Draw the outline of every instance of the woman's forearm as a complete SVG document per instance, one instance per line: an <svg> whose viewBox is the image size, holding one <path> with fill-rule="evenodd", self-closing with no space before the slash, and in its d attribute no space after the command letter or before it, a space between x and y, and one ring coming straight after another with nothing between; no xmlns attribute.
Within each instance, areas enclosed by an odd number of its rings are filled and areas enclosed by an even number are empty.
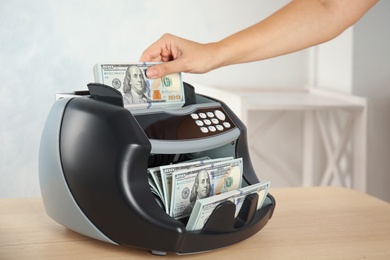
<svg viewBox="0 0 390 260"><path fill-rule="evenodd" d="M294 52L330 40L338 35L362 17L378 0L294 0L262 21L250 27L232 35L218 42L203 44L191 41L169 34L164 35L144 51L140 59L142 61L161 61L166 62L150 67L147 72L148 77L155 78L175 72L204 73L220 67L240 63L262 60Z"/></svg>
<svg viewBox="0 0 390 260"><path fill-rule="evenodd" d="M261 60L282 55L304 49L311 46L325 42L337 36L354 23L368 11L378 0L296 0L291 2L264 20L248 28L230 36L216 43L211 44L218 53L216 56L220 58L215 60L215 68L233 64Z"/></svg>

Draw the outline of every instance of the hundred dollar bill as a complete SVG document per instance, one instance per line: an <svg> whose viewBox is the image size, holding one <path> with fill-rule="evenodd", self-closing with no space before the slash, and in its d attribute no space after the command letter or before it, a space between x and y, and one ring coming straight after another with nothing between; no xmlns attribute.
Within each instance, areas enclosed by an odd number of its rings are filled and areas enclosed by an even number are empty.
<svg viewBox="0 0 390 260"><path fill-rule="evenodd" d="M235 217L237 216L242 206L246 196L257 192L259 196L258 200L257 209L260 209L268 193L270 182L264 182L258 183L236 190L224 193L214 196L202 199L196 201L194 208L191 214L186 227L187 230L197 230L202 229L205 224L216 207L221 203L227 201L233 202L236 206Z"/></svg>
<svg viewBox="0 0 390 260"><path fill-rule="evenodd" d="M206 198L197 200L191 213L186 228L189 231L202 229L206 223L209 217L217 206L221 203L226 201L230 201L234 203L234 196L238 194L238 190L233 190L228 192L222 193L221 194Z"/></svg>
<svg viewBox="0 0 390 260"><path fill-rule="evenodd" d="M169 214L170 208L172 188L172 173L176 171L204 166L206 165L210 165L214 163L225 161L234 159L231 157L222 157L224 158L210 159L203 159L193 160L176 164L160 166L160 171L154 173L161 174L161 178L163 189L164 204L166 205L166 213Z"/></svg>
<svg viewBox="0 0 390 260"><path fill-rule="evenodd" d="M95 81L112 87L116 89L122 93L124 105L127 109L138 108L153 108L157 107L172 108L182 107L184 105L185 101L184 91L181 73L175 73L156 79L150 79L146 77L146 70L151 66L158 63L145 63L136 62L128 64L96 64L93 69Z"/></svg>
<svg viewBox="0 0 390 260"><path fill-rule="evenodd" d="M157 187L155 181L149 171L148 172L148 183L151 191L154 196L156 201L161 208L165 209L165 206L163 201L162 194Z"/></svg>
<svg viewBox="0 0 390 260"><path fill-rule="evenodd" d="M245 200L246 196L250 194L256 193L258 194L258 198L257 209L261 208L268 193L270 186L270 181L265 181L263 182L262 182L247 186L242 188L238 190L239 194L235 196L234 201L236 205L236 215L234 216L237 216L241 208L241 207Z"/></svg>
<svg viewBox="0 0 390 260"><path fill-rule="evenodd" d="M152 167L147 169L149 184L151 187L152 193L155 188L157 190L161 200L163 201L164 207L165 209L165 202L163 188L163 184L160 170L160 166L156 166L158 167ZM206 156L203 157L194 159L182 162L177 163L179 164L183 164L191 162L196 162L201 161L210 160L210 158Z"/></svg>
<svg viewBox="0 0 390 260"><path fill-rule="evenodd" d="M192 210L196 200L208 197L225 192L241 188L243 171L242 158L238 158L196 168L178 171L172 173L172 192L170 210L169 215L177 219L183 218L189 216Z"/></svg>
<svg viewBox="0 0 390 260"><path fill-rule="evenodd" d="M154 168L149 168L147 169L149 184L153 192L154 189L157 193L158 193L161 200L164 204L164 208L165 207L164 198L164 194L162 189L162 185L160 171L160 167L152 167Z"/></svg>
<svg viewBox="0 0 390 260"><path fill-rule="evenodd" d="M148 182L149 186L151 189L152 193L153 193L159 196L160 198L160 194L155 184L153 179L152 178L151 174L148 174Z"/></svg>

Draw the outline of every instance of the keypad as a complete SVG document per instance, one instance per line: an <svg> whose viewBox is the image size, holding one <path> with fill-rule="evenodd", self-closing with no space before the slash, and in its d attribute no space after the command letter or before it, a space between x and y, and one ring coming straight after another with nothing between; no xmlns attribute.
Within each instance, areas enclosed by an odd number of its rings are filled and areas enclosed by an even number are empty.
<svg viewBox="0 0 390 260"><path fill-rule="evenodd" d="M199 126L201 132L207 134L205 133L221 132L228 129L232 128L232 124L231 123L226 121L228 119L227 118L224 112L218 109L217 110L204 112L194 113L191 114L192 120L193 118L197 126Z"/></svg>

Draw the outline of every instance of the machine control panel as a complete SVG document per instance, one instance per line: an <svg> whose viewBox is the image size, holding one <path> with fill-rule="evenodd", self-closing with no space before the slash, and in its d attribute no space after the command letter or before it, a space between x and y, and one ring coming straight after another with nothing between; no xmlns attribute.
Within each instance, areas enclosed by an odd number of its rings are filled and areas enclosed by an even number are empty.
<svg viewBox="0 0 390 260"><path fill-rule="evenodd" d="M219 135L230 131L236 127L235 125L226 112L222 107L218 106L214 107L206 107L198 108L186 114L172 114L168 112L161 112L139 115L134 116L143 129L149 139L168 140L190 140Z"/></svg>

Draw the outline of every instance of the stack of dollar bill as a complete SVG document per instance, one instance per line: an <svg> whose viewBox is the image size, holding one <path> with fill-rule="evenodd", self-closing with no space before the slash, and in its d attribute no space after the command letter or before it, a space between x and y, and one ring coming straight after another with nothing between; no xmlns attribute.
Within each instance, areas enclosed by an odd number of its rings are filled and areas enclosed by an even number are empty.
<svg viewBox="0 0 390 260"><path fill-rule="evenodd" d="M216 206L225 201L229 201L233 202L236 206L235 217L237 216L245 199L248 194L256 193L259 195L258 200L257 209L261 208L262 205L268 193L270 181L258 183L238 189L239 190L234 190L210 197L198 200L196 202L194 206L192 214L191 214L186 227L187 230L197 230L201 229L207 221L209 217L212 213Z"/></svg>
<svg viewBox="0 0 390 260"><path fill-rule="evenodd" d="M181 73L176 73L168 75L162 78L154 79L150 79L146 77L146 71L148 68L157 63L145 63L133 62L135 63L123 64L96 64L93 69L95 82L110 86L121 92L123 98L124 106L129 109L144 108L156 108L160 107L167 108L176 108L184 106L185 100L184 91Z"/></svg>
<svg viewBox="0 0 390 260"><path fill-rule="evenodd" d="M148 169L148 178L151 191L161 200L161 205L169 215L176 219L181 219L190 216L187 226L187 230L192 230L201 229L205 221L217 205L223 201L229 200L236 204L236 211L238 212L246 196L251 193L259 193L259 199L258 208L260 208L264 199L268 192L269 182L259 183L242 188L243 162L242 158L235 159L230 157L214 159L205 158L174 164L161 166Z"/></svg>

